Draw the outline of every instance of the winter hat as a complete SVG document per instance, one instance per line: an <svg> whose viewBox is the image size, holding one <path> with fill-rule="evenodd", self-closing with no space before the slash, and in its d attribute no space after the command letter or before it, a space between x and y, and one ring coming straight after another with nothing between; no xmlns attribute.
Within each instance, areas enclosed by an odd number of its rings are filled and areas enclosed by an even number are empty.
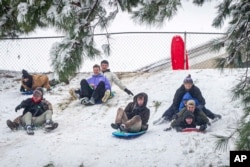
<svg viewBox="0 0 250 167"><path fill-rule="evenodd" d="M185 118L183 119L190 118L194 119L194 114L192 112L188 111L186 112L185 112L183 117Z"/></svg>
<svg viewBox="0 0 250 167"><path fill-rule="evenodd" d="M33 96L34 96L38 97L36 96L41 97L43 96L43 93L39 90L37 89L33 92Z"/></svg>
<svg viewBox="0 0 250 167"><path fill-rule="evenodd" d="M195 106L195 101L193 100L188 100L187 103L187 105Z"/></svg>
<svg viewBox="0 0 250 167"><path fill-rule="evenodd" d="M40 90L38 91L42 92L42 97L44 95L44 91L42 87L38 87L34 90Z"/></svg>
<svg viewBox="0 0 250 167"><path fill-rule="evenodd" d="M22 78L29 78L30 77L29 73L25 70L23 68L22 72L23 76L22 74Z"/></svg>
<svg viewBox="0 0 250 167"><path fill-rule="evenodd" d="M190 74L184 79L183 83L189 83L193 84L193 81Z"/></svg>

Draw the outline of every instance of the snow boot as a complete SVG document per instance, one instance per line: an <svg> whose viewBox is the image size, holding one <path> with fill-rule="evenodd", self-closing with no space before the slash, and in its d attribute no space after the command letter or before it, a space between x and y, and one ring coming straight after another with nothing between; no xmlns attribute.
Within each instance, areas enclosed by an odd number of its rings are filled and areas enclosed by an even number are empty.
<svg viewBox="0 0 250 167"><path fill-rule="evenodd" d="M119 129L121 124L117 123L111 123L111 127L114 129Z"/></svg>
<svg viewBox="0 0 250 167"><path fill-rule="evenodd" d="M26 131L28 135L34 135L34 132L32 127L30 126L32 125L28 125L24 128L26 128Z"/></svg>
<svg viewBox="0 0 250 167"><path fill-rule="evenodd" d="M19 125L15 122L10 121L12 120L7 120L6 122L8 127L12 130L17 130Z"/></svg>

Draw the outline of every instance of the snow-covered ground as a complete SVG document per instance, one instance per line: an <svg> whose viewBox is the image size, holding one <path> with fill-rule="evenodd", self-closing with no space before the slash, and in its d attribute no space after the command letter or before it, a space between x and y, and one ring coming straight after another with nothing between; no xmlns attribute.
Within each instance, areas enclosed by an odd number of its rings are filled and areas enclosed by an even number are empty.
<svg viewBox="0 0 250 167"><path fill-rule="evenodd" d="M118 107L125 107L133 98L113 84L113 89L116 93L115 97L106 103L88 107L81 105L79 101L71 101L68 90L74 87L79 87L80 80L88 76L85 74L79 74L73 79L69 85L57 85L52 91L52 93L46 93L44 97L54 105L54 111L53 120L59 123L59 127L50 133L45 133L43 129L37 129L34 136L30 136L23 130L13 132L6 126L6 119L13 119L23 112L19 110L17 114L14 109L22 100L31 96L19 94L21 74L9 74L15 76L14 78L6 77L6 73L0 73L0 139L0 166L13 167L41 167L50 164L50 163L57 167L76 167L80 166L91 167L161 167L169 166L190 167L229 166L229 151L234 149L233 143L229 143L229 149L224 152L219 150L215 150L215 141L214 134L221 135L226 135L230 133L231 127L235 127L238 123L240 116L243 112L240 100L232 101L231 89L237 82L238 77L244 72L244 69L238 70L225 70L223 74L219 70L208 69L204 70L174 71L167 70L159 72L154 72L142 74L127 78L121 79L133 93L146 92L149 97L148 106L151 112L149 123L149 129L147 133L137 138L131 139L120 139L112 136L113 129L109 126L114 121ZM207 102L206 107L216 113L220 114L224 117L211 125L206 134L193 132L189 133L178 133L174 130L167 132L162 130L170 125L168 124L153 126L152 122L160 117L166 109L170 106L176 89L182 84L183 80L189 74L191 74L195 84L200 88ZM156 104L161 104L158 108Z"/></svg>

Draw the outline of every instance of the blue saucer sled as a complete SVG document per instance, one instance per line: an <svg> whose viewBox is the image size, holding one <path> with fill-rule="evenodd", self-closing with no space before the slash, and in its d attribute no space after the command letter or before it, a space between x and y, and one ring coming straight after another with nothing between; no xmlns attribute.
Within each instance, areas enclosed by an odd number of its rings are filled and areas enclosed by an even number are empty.
<svg viewBox="0 0 250 167"><path fill-rule="evenodd" d="M122 138L126 138L137 137L141 135L146 133L146 131L135 132L135 133L126 132L118 130L112 133L112 135L116 137Z"/></svg>
<svg viewBox="0 0 250 167"><path fill-rule="evenodd" d="M32 95L33 93L33 91L25 91L20 93L23 95Z"/></svg>

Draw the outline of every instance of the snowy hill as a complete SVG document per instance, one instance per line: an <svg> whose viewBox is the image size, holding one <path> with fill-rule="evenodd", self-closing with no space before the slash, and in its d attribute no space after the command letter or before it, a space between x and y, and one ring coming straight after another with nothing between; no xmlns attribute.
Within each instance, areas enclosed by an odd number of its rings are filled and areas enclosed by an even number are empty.
<svg viewBox="0 0 250 167"><path fill-rule="evenodd" d="M114 130L109 126L114 121L118 107L125 107L128 102L132 101L132 97L128 95L113 84L113 88L116 92L115 98L111 99L107 104L102 104L88 107L81 105L79 101L71 101L68 90L73 87L79 87L80 80L88 76L81 74L77 75L69 85L59 85L55 87L51 93L46 93L44 97L54 105L54 111L53 120L59 123L59 127L54 131L50 133L44 133L44 129L37 129L34 136L28 136L24 130L13 132L6 126L6 119L13 119L22 113L21 111L15 112L15 107L24 99L30 97L19 94L20 83L17 79L21 77L21 74L10 74L15 76L14 78L6 77L5 73L0 73L0 122L1 126L0 131L0 154L1 166L16 167L40 167L52 164L57 167L76 167L80 166L91 167L144 167L181 166L188 167L229 166L229 149L226 152L215 150L215 141L214 134L221 135L226 135L233 129L228 129L236 126L242 111L242 107L239 100L235 101L231 101L232 96L229 91L237 82L238 77L244 72L244 69L231 71L225 69L224 74L217 70L207 69L205 70L173 71L152 72L122 79L123 83L135 94L142 92L146 92L149 97L148 106L151 112L149 123L149 129L146 134L138 138L126 140L113 137L111 134ZM166 133L162 130L170 125L168 124L153 126L152 122L160 117L166 109L170 106L176 89L182 84L183 80L189 74L191 74L195 84L201 89L202 93L206 100L206 107L212 111L222 115L222 119L212 124L207 133L178 133L173 130ZM230 143L230 150L234 150L233 143ZM156 104L161 104L157 109Z"/></svg>

